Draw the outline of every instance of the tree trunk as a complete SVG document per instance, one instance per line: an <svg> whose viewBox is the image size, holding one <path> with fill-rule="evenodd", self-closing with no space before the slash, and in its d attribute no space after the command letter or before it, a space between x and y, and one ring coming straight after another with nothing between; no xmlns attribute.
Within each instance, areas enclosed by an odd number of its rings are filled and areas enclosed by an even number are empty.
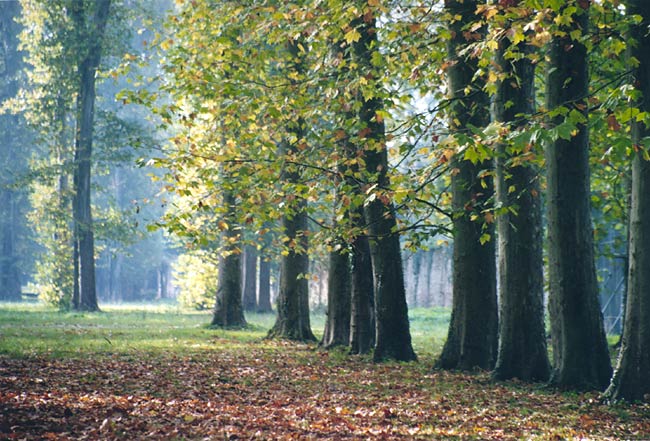
<svg viewBox="0 0 650 441"><path fill-rule="evenodd" d="M351 354L364 354L370 351L375 344L374 289L374 282L369 241L367 236L362 235L355 238L352 244L351 306L350 339ZM354 222L362 225L366 224L362 209L360 209Z"/></svg>
<svg viewBox="0 0 650 441"><path fill-rule="evenodd" d="M417 360L416 354L412 349L399 236L395 231L397 227L393 203L379 196L365 206L365 214L371 238L370 247L375 286L376 339L373 360L378 361L392 359L403 361ZM379 192L390 187L388 175L388 159L384 123L378 116L383 107L382 99L376 98L366 100L359 97L362 102L359 114L362 131L368 134L359 136L363 146L367 172L372 176ZM376 19L365 17L355 23L362 38L353 44L353 52L360 66L361 74L371 81L375 80L379 88L379 78L372 78L376 69L372 65L373 53L378 50Z"/></svg>
<svg viewBox="0 0 650 441"><path fill-rule="evenodd" d="M271 262L266 259L263 254L260 256L259 269L258 298L258 312L272 312L271 295Z"/></svg>
<svg viewBox="0 0 650 441"><path fill-rule="evenodd" d="M7 301L21 301L21 289L20 274L16 252L16 228L18 221L16 213L16 190L5 187L9 184L3 180L0 184L0 200L2 215L0 232L2 240L0 259L0 300ZM18 35L20 28L14 20L20 15L20 3L5 2L0 4L0 103L15 96L18 90L17 74L22 65L18 48ZM19 147L15 140L15 135L18 124L18 117L10 114L0 115L0 131L4 135L0 138L4 171L15 171L16 164L14 155Z"/></svg>
<svg viewBox="0 0 650 441"><path fill-rule="evenodd" d="M474 163L464 159L462 154L457 154L452 161L452 202L454 214L453 223L454 234L452 315L447 339L436 365L444 369L492 369L496 360L498 324L494 228L490 223L471 219L471 215L486 208L493 194L491 178L478 179L479 174L493 167L489 161ZM478 1L445 0L445 7L452 17L457 17L449 25L452 37L448 43L449 66L447 72L449 85L450 113L450 128L453 133L460 133L471 127L485 127L489 122L489 101L482 84L472 81L477 68L477 59L465 58L461 53L472 40L475 34L465 32L467 27L477 19L475 13ZM483 27L476 31L479 37L486 35Z"/></svg>
<svg viewBox="0 0 650 441"><path fill-rule="evenodd" d="M644 157L646 153L641 146L634 156L632 167L632 194L631 201L628 288L624 327L620 353L614 375L604 397L612 401L626 400L630 402L637 401L650 401L650 315L650 162ZM627 0L629 14L639 14L642 18L642 22L631 26L628 54L639 62L634 71L634 85L642 94L643 98L637 104L641 112L650 112L650 63L648 26L650 22L650 2L639 0ZM632 141L637 148L643 139L650 136L650 128L642 122L634 122L632 130Z"/></svg>
<svg viewBox="0 0 650 441"><path fill-rule="evenodd" d="M499 277L500 318L498 355L493 377L499 380L515 378L525 381L548 381L550 370L544 324L543 275L542 212L538 169L532 161L513 167L509 166L512 158L523 152L512 152L507 145L500 145L497 157L496 179L497 205L507 208L515 207L518 214L512 214L508 211L498 217ZM499 84L493 104L494 120L511 125L514 130L516 121L522 115L530 115L535 111L534 66L526 56L518 60L511 60L505 55L513 43L505 36L499 42L496 64L500 74L504 76ZM526 44L520 43L515 49L524 56L530 51Z"/></svg>
<svg viewBox="0 0 650 441"><path fill-rule="evenodd" d="M583 389L602 389L609 383L611 368L598 297L598 289L594 260L592 226L590 212L589 143L587 125L579 124L569 140L559 138L547 146L546 153L547 175L547 201L549 272L550 289L549 308L554 359L551 382L559 386ZM549 70L547 74L547 109L552 110L564 106L587 117L588 71L588 58L585 46L568 36L571 31L587 32L588 22L588 3L579 3L571 24L560 29L566 33L565 37L554 36L549 47ZM559 124L565 120L561 115L552 122Z"/></svg>
<svg viewBox="0 0 650 441"><path fill-rule="evenodd" d="M257 307L257 261L258 255L256 247L252 245L247 245L244 250L243 293L243 307L245 311L255 311Z"/></svg>
<svg viewBox="0 0 650 441"><path fill-rule="evenodd" d="M350 256L343 245L338 250L334 250L329 253L329 262L327 286L328 292L328 301L326 322L322 341L321 345L325 348L340 346L348 346L350 339L351 303L351 279Z"/></svg>
<svg viewBox="0 0 650 441"><path fill-rule="evenodd" d="M289 240L299 244L299 249L291 248L282 258L280 264L280 280L277 304L277 316L275 324L268 334L269 338L281 338L300 341L316 341L311 329L309 316L308 293L308 281L306 277L309 271L309 258L306 251L308 246L307 237L304 233L307 231L307 222L305 202L301 200L296 208L296 212L293 216L285 215L282 220L283 230Z"/></svg>
<svg viewBox="0 0 650 441"><path fill-rule="evenodd" d="M275 324L268 334L269 338L282 338L301 341L315 341L316 339L311 329L309 311L309 286L307 278L309 271L307 202L303 199L297 198L287 204L285 213L282 218L282 230L287 239L288 248L281 258L280 267L280 283L277 301L277 316ZM295 137L295 142L291 143L285 140L280 145L281 155L300 157L299 144L304 142L305 124L303 118L297 117L287 123L287 131ZM301 45L298 40L290 40L286 46L287 54L289 61L286 74L290 77L304 74ZM283 167L281 179L290 190L302 181L299 167L293 164L288 164ZM296 80L292 79L294 85Z"/></svg>
<svg viewBox="0 0 650 441"><path fill-rule="evenodd" d="M242 303L242 291L241 238L240 231L236 226L236 199L230 190L224 190L223 198L225 207L227 207L226 220L227 227L223 234L223 246L219 256L218 282L215 307L211 324L213 326L224 328L240 328L246 326Z"/></svg>
<svg viewBox="0 0 650 441"><path fill-rule="evenodd" d="M74 299L73 306L76 310L98 311L95 277L94 244L93 222L91 211L91 174L95 95L96 95L95 84L96 73L100 62L104 32L109 14L111 0L98 0L95 4L95 12L91 22L87 23L86 13L83 0L76 0L71 9L80 37L79 45L82 53L78 66L80 75L77 105L75 148L74 198L73 202L74 236L75 256L77 260L77 275L75 282L79 295ZM86 36L85 27L92 27L91 34Z"/></svg>

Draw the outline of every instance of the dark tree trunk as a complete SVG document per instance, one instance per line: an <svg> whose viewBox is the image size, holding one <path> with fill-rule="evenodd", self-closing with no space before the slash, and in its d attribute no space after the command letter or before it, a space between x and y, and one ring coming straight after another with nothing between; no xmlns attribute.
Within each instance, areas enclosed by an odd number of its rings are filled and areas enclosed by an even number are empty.
<svg viewBox="0 0 650 441"><path fill-rule="evenodd" d="M355 238L352 244L351 308L350 339L351 354L364 354L370 351L375 344L374 285L370 247L367 236L362 235ZM366 224L362 209L358 211L355 222L357 226Z"/></svg>
<svg viewBox="0 0 650 441"><path fill-rule="evenodd" d="M263 252L260 256L259 269L258 298L258 312L272 312L271 295L271 262L266 259Z"/></svg>
<svg viewBox="0 0 650 441"><path fill-rule="evenodd" d="M282 220L283 230L290 242L295 241L300 249L291 248L286 255L282 256L280 264L280 281L277 302L277 316L275 325L269 332L269 338L281 338L302 341L315 341L316 339L312 332L310 324L308 298L308 281L305 276L309 271L309 258L306 252L308 246L307 237L304 233L307 231L307 219L305 211L305 203L301 201L296 208L296 212L293 216L285 215Z"/></svg>
<svg viewBox="0 0 650 441"><path fill-rule="evenodd" d="M496 360L497 348L498 318L496 288L496 272L494 227L483 220L472 220L470 216L486 208L493 193L493 186L490 178L478 179L479 174L493 167L488 161L475 164L462 158L462 154L456 154L452 164L452 202L454 214L453 223L454 234L452 315L447 339L436 365L444 369L492 369ZM473 82L473 77L477 69L477 60L460 54L475 37L484 35L484 28L476 30L476 34L466 32L466 27L478 19L475 13L478 1L445 0L445 7L452 16L460 18L451 22L449 26L452 37L448 43L449 66L447 72L449 85L450 113L450 128L453 134L467 131L469 126L484 127L489 123L489 101L482 84ZM481 244L481 238L489 235L490 239Z"/></svg>
<svg viewBox="0 0 650 441"><path fill-rule="evenodd" d="M632 168L632 191L630 217L630 230L628 288L624 327L620 353L614 375L604 397L612 401L626 400L630 402L637 401L650 401L650 217L650 161L644 158L644 152L642 147L634 156ZM648 25L650 24L650 2L639 0L627 0L629 14L637 14L642 17L642 22L631 26L629 55L640 62L634 71L634 85L642 94L643 98L638 103L640 112L650 112L650 62ZM639 146L642 140L650 135L650 128L642 122L635 122L632 131L632 140L635 146Z"/></svg>
<svg viewBox="0 0 650 441"><path fill-rule="evenodd" d="M325 327L321 345L325 348L340 346L347 346L350 340L351 288L351 279L350 256L343 245L340 249L329 252L329 261L327 285L328 293L327 315Z"/></svg>
<svg viewBox="0 0 650 441"><path fill-rule="evenodd" d="M515 207L518 214L512 214L508 211L498 217L499 277L500 320L499 325L499 350L493 377L499 380L518 378L524 381L548 381L550 370L544 324L543 275L542 211L538 169L531 160L520 165L510 166L512 158L521 152L513 152L505 145L500 145L497 158L496 179L497 204L503 207ZM503 122L515 129L515 121L523 115L530 115L535 111L534 66L526 56L515 62L504 55L513 43L505 36L499 43L496 64L500 74L505 76L499 84L494 101L494 117L496 121ZM529 51L527 45L519 43L516 50L525 56Z"/></svg>
<svg viewBox="0 0 650 441"><path fill-rule="evenodd" d="M586 389L603 389L609 382L611 371L608 351L598 297L598 288L594 262L593 237L590 208L589 142L587 125L579 124L576 131L568 141L560 138L548 145L546 150L547 182L549 278L550 284L549 307L554 360L551 382L559 386ZM588 22L588 3L578 2L578 12L574 15L571 25L563 29L567 33L565 37L554 37L549 46L549 67L546 92L547 108L551 110L564 106L587 117L588 71L588 58L585 46L568 36L571 31L587 32ZM564 121L564 117L559 117L552 122L558 124Z"/></svg>
<svg viewBox="0 0 650 441"><path fill-rule="evenodd" d="M80 40L77 43L81 49L79 64L79 87L77 101L75 148L74 198L73 202L74 240L77 274L75 280L77 296L73 300L73 308L78 310L93 311L98 310L95 277L94 244L93 222L91 211L91 176L95 94L95 78L100 61L104 32L109 14L111 0L96 0L93 18L88 20L83 0L76 0L70 10L75 22ZM88 27L92 28L88 36L84 30Z"/></svg>
<svg viewBox="0 0 650 441"><path fill-rule="evenodd" d="M373 357L375 361L390 359L402 361L417 360L416 354L412 349L399 236L395 231L397 227L393 203L381 197L377 197L365 206L365 216L369 226L371 255L375 286L376 339ZM362 129L360 133L368 134L359 138L363 144L366 169L374 178L379 192L390 187L388 175L388 159L384 123L378 116L383 107L381 99L375 98L362 101L359 118ZM364 77L379 82L379 78L372 78L375 71L371 62L374 52L379 50L375 19L365 17L356 23L361 38L353 46L353 51Z"/></svg>
<svg viewBox="0 0 650 441"><path fill-rule="evenodd" d="M230 190L224 190L224 204L227 208L226 223L228 227L223 234L223 248L220 253L219 260L218 282L215 307L211 324L213 326L224 328L240 328L246 326L242 303L242 275L241 254L242 256L240 230L236 228L235 197Z"/></svg>
<svg viewBox="0 0 650 441"><path fill-rule="evenodd" d="M298 198L285 208L291 210L282 216L282 230L287 238L288 250L282 257L280 264L280 283L277 301L277 316L275 324L268 334L269 338L281 338L302 341L315 341L316 339L311 329L309 311L309 289L307 277L309 271L307 202L303 199ZM300 151L297 144L304 142L304 120L299 117L294 121L287 122L287 130L295 136L295 143L283 142L281 146L281 153L300 157ZM304 68L301 57L300 42L291 39L286 48L290 59L287 75L304 74ZM301 182L301 175L299 167L294 164L286 164L283 170L281 178L285 185L290 188Z"/></svg>
<svg viewBox="0 0 650 441"><path fill-rule="evenodd" d="M251 245L247 245L244 250L243 285L243 307L245 311L255 311L257 308L257 261L258 255L256 247Z"/></svg>

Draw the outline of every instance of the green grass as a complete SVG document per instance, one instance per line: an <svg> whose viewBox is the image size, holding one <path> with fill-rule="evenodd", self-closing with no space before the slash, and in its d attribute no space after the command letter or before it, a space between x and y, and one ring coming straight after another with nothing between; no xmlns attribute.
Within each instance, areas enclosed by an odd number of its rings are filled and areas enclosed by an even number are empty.
<svg viewBox="0 0 650 441"><path fill-rule="evenodd" d="M208 328L211 316L209 311L185 310L174 304L140 304L102 305L101 313L84 313L62 312L38 303L0 303L0 353L13 357L23 357L33 355L48 355L54 357L84 356L94 354L165 351L170 352L198 351L211 349L220 344L244 344L262 340L275 321L275 314L246 313L246 317L249 324L244 330L228 331ZM411 328L414 346L418 352L430 354L439 351L446 335L449 312L443 309L416 309L411 312ZM325 319L324 313L311 315L312 328L317 337L321 337Z"/></svg>

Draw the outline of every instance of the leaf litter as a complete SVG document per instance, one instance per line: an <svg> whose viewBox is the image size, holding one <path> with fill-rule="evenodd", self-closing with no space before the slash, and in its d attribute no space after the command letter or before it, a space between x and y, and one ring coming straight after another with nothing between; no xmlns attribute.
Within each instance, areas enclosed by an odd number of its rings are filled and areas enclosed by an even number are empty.
<svg viewBox="0 0 650 441"><path fill-rule="evenodd" d="M372 364L367 358L335 356L306 345L272 341L254 342L229 346L225 340L211 350L188 350L183 355L161 352L94 354L86 358L53 358L42 356L19 358L0 357L0 439L114 440L129 439L414 439L629 439L650 438L650 408L647 404L606 406L601 404L596 393L564 393L519 382L492 383L487 373L467 373L431 371L431 362Z"/></svg>

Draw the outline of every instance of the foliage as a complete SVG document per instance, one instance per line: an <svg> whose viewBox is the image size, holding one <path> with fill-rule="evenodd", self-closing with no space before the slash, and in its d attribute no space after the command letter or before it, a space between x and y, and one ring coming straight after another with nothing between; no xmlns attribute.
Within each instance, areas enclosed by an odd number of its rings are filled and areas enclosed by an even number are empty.
<svg viewBox="0 0 650 441"><path fill-rule="evenodd" d="M218 257L208 251L200 250L196 250L192 252L181 254L173 265L173 273L175 284L179 291L178 296L178 301L182 306L201 310L213 308L215 304L218 282Z"/></svg>
<svg viewBox="0 0 650 441"><path fill-rule="evenodd" d="M207 313L189 313L176 308L124 307L99 314L60 314L39 307L0 310L0 323L5 337L0 344L0 410L5 417L0 423L1 436L24 438L100 438L123 439L218 438L274 438L424 439L439 438L485 439L613 439L645 437L650 433L650 408L646 405L601 406L596 394L565 393L517 382L491 383L486 373L462 374L429 370L429 362L371 365L362 357L348 357L340 352L321 352L310 346L263 340L264 329L273 323L270 315L249 315L253 328L237 331L211 330L199 325L206 322ZM440 312L420 310L416 323ZM444 333L446 322L438 325Z"/></svg>

